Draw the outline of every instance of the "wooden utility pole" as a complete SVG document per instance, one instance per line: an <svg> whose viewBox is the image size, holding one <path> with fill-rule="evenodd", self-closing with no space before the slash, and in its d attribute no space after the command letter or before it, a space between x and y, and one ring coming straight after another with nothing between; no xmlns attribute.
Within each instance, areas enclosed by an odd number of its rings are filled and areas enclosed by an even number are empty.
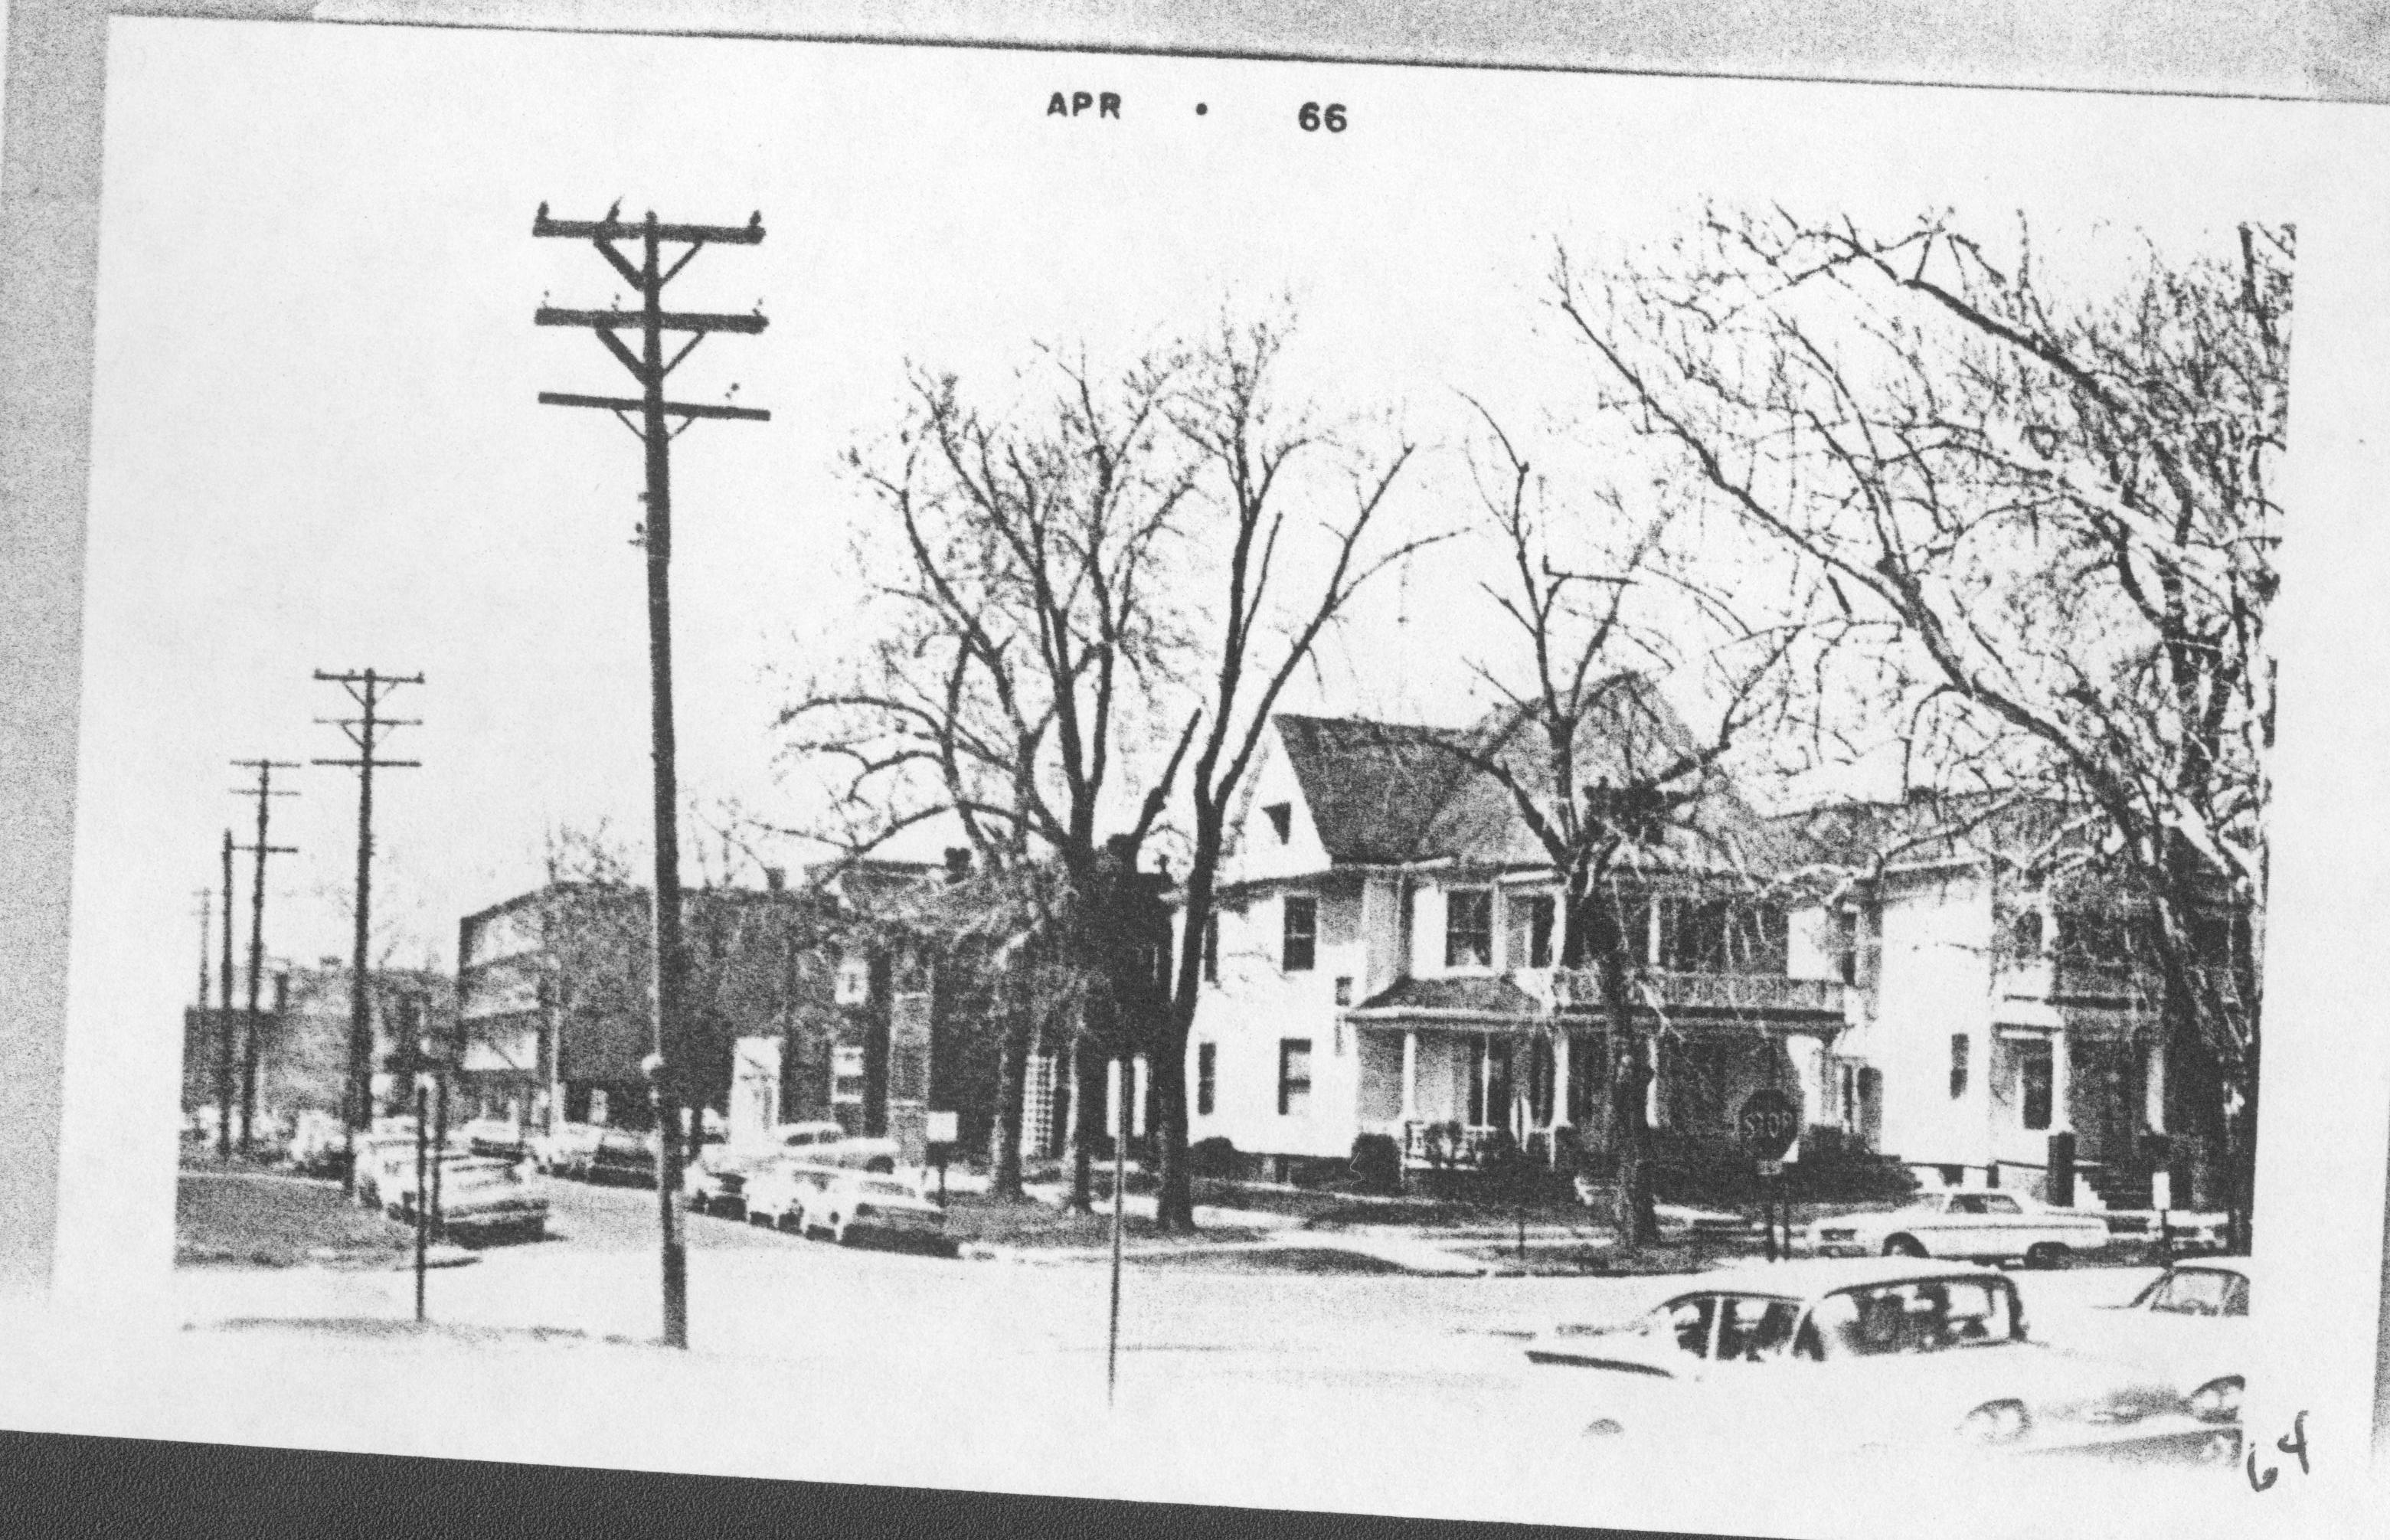
<svg viewBox="0 0 2390 1540"><path fill-rule="evenodd" d="M297 796L294 790L275 791L271 786L271 771L276 768L298 768L298 764L262 759L232 762L237 767L252 768L258 772L258 785L252 789L236 789L234 795L253 796L257 799L256 843L238 847L254 854L246 1020L241 1072L241 1116L240 1147L244 1156L251 1150L255 1115L261 1031L261 990L263 975L263 922L266 860L272 853L294 853L296 848L274 846L269 841L270 802L276 796Z"/></svg>
<svg viewBox="0 0 2390 1540"><path fill-rule="evenodd" d="M768 421L765 410L667 401L666 378L709 333L759 334L767 325L762 314L667 313L662 307L662 289L707 244L758 245L765 235L759 212L744 227L660 224L652 210L636 225L619 221L619 203L600 221L554 221L543 202L534 217L533 237L587 240L640 298L636 310L574 310L541 305L534 325L590 329L642 388L637 399L542 391L541 404L610 410L643 442L646 519L636 539L646 552L650 665L654 828L652 1053L648 1062L657 1124L657 1167L662 1239L663 1341L667 1346L687 1347L686 1262L680 1200L682 1072L685 982L676 838L677 796L671 657L669 572L671 544L669 444L696 418ZM662 342L666 332L687 335L668 361ZM686 247L666 268L661 252L665 242ZM636 241L640 259L635 263L615 244ZM636 353L616 334L636 331L642 344Z"/></svg>
<svg viewBox="0 0 2390 1540"><path fill-rule="evenodd" d="M234 983L234 841L231 829L224 830L222 848L222 883L224 923L222 934L219 1004L215 1022L217 1053L216 1084L219 1115L219 1158L228 1164L232 1154L235 1072L235 1054L232 1001Z"/></svg>
<svg viewBox="0 0 2390 1540"><path fill-rule="evenodd" d="M194 894L199 905L199 917L202 924L198 969L197 1016L198 1036L186 1033L186 1054L195 1050L205 1054L212 1024L210 1007L212 946L213 891L202 888ZM186 1059L183 1095L188 1097L191 1084Z"/></svg>
<svg viewBox="0 0 2390 1540"><path fill-rule="evenodd" d="M339 674L315 670L314 679L341 685L363 712L358 718L317 719L319 725L340 725L359 753L354 759L315 759L315 765L353 767L359 771L358 838L354 895L352 1003L342 1115L345 1191L353 1200L356 1193L355 1144L357 1133L372 1126L370 1084L372 1041L369 938L372 842L373 774L377 767L419 767L419 762L379 759L375 756L380 732L391 727L419 725L419 719L393 719L378 714L384 693L402 685L424 683L421 674L401 676L382 674L370 668Z"/></svg>

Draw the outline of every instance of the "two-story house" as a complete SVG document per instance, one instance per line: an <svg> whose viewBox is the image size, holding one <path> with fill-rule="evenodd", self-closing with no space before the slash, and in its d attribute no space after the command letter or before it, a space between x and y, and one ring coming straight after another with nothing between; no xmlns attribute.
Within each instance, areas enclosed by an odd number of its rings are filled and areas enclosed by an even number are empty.
<svg viewBox="0 0 2390 1540"><path fill-rule="evenodd" d="M1637 966L1629 982L1636 1037L1653 1072L1644 1110L1653 1126L1726 1142L1744 1099L1765 1085L1795 1098L1805 1122L1907 1161L1929 1181L2039 1187L2052 1133L2072 1132L2094 1178L2131 1187L2147 1131L2164 1129L2184 1093L2171 1089L2146 987L2114 963L2115 932L2131 921L2111 893L2056 886L2009 857L2038 838L2034 808L1956 838L1920 838L1947 806L1857 803L1763 819L1723 784L1688 821L1707 826L1701 840L1663 841L1621 879ZM1283 1162L1347 1157L1359 1134L1393 1136L1411 1168L1472 1165L1501 1135L1547 1161L1607 1134L1610 1033L1588 973L1561 968L1561 896L1553 867L1505 788L1453 750L1459 735L1410 725L1288 715L1277 718L1235 825L1219 917L1203 939L1206 990L1189 1042L1190 1134Z"/></svg>

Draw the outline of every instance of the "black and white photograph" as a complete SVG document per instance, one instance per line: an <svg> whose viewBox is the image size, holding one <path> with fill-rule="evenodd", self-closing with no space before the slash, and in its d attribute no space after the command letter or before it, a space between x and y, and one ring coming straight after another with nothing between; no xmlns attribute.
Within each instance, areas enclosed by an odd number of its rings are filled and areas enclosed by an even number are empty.
<svg viewBox="0 0 2390 1540"><path fill-rule="evenodd" d="M2344 519L2376 384L2344 386L2390 266L2382 110L2244 100L778 41L120 18L109 26L96 302L57 1264L98 1303L77 1348L13 1357L8 1425L394 1454L1325 1512L1746 1534L2241 1534L2295 1511L2315 1466L2357 1466L2370 1436L2289 1366L2330 1354L2371 1394L2372 1282L2382 1231L2385 1064L2284 969L2331 934L2317 885L2342 807L2310 772L2282 817L2285 755L2372 684L2333 667L2332 582L2298 565L2307 519Z"/></svg>

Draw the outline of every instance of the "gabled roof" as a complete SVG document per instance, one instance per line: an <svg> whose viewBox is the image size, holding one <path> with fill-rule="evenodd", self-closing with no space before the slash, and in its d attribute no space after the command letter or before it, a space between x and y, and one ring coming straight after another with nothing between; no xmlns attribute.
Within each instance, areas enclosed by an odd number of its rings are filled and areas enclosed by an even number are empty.
<svg viewBox="0 0 2390 1540"><path fill-rule="evenodd" d="M1389 866L1455 858L1494 866L1535 866L1549 855L1518 804L1513 784L1540 808L1554 805L1552 748L1539 723L1523 708L1503 708L1466 729L1282 713L1273 719L1323 845L1332 863ZM1597 785L1631 787L1699 752L1695 739L1658 691L1638 675L1619 675L1600 687L1570 748L1577 789ZM1656 853L1664 863L1715 866L1738 850L1745 860L1764 857L1782 841L1719 770L1702 772L1700 797L1672 819Z"/></svg>

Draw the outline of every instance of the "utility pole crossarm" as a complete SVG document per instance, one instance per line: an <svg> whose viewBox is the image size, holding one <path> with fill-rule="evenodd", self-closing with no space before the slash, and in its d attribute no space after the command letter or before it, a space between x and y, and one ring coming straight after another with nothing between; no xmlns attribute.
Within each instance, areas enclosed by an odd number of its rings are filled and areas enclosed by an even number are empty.
<svg viewBox="0 0 2390 1540"><path fill-rule="evenodd" d="M544 202L536 214L533 230L533 237L589 239L595 241L626 240L643 237L649 229L644 221L624 222L612 217L600 221L561 221L551 218ZM745 226L731 226L658 223L653 229L659 239L676 242L752 245L761 243L765 233L758 212Z"/></svg>
<svg viewBox="0 0 2390 1540"><path fill-rule="evenodd" d="M662 412L685 417L752 421L770 421L769 410L736 406L667 402L660 403ZM644 411L647 404L639 400L554 391L540 391L537 400L544 404L596 408L618 411Z"/></svg>
<svg viewBox="0 0 2390 1540"><path fill-rule="evenodd" d="M759 334L767 328L768 319L759 314L660 313L652 320L660 330L704 333L726 332L749 335ZM574 327L610 332L617 329L645 329L650 319L641 312L616 310L569 310L543 305L534 311L534 325L551 327Z"/></svg>

